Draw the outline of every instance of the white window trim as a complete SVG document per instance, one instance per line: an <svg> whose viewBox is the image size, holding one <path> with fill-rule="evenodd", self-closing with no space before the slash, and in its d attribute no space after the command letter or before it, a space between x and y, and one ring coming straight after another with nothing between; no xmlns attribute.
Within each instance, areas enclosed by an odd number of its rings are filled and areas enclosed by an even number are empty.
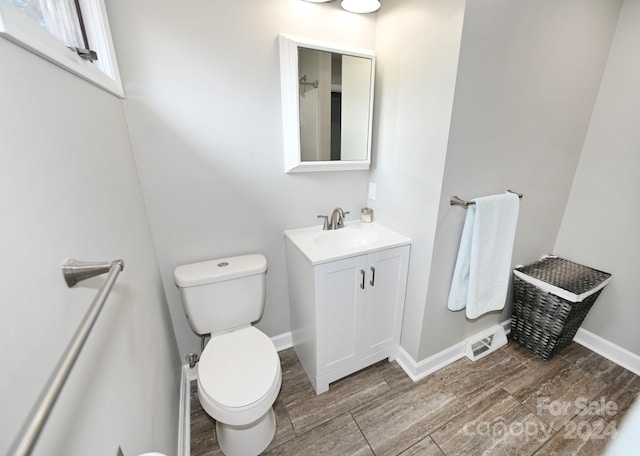
<svg viewBox="0 0 640 456"><path fill-rule="evenodd" d="M92 63L81 58L76 53L69 49L60 41L20 11L16 6L0 0L0 36L5 38L99 87L116 96L124 99L124 93L118 69L105 8L103 0L80 0L89 42L98 54L99 61Z"/></svg>

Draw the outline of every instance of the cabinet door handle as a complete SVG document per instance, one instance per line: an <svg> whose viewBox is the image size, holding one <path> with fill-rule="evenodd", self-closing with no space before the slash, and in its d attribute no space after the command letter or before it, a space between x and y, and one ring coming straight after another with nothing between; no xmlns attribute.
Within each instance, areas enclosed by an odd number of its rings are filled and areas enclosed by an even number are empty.
<svg viewBox="0 0 640 456"><path fill-rule="evenodd" d="M370 283L371 286L374 286L375 278L375 267L372 267L370 268L372 273L372 278L369 283Z"/></svg>
<svg viewBox="0 0 640 456"><path fill-rule="evenodd" d="M364 269L361 269L362 282L361 283L361 289L363 289L364 291L365 285L365 274L366 274Z"/></svg>

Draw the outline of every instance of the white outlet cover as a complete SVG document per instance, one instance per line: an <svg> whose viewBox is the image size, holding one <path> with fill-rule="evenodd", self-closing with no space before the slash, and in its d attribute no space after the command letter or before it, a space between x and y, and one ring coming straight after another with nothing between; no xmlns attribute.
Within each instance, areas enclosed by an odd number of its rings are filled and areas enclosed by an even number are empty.
<svg viewBox="0 0 640 456"><path fill-rule="evenodd" d="M368 198L371 200L376 200L376 184L372 182L369 183L369 187Z"/></svg>

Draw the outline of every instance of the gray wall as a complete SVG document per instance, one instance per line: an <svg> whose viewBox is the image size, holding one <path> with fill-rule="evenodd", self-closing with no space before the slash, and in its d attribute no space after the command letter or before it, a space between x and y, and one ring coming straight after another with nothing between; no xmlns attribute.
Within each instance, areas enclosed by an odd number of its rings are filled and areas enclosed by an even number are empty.
<svg viewBox="0 0 640 456"><path fill-rule="evenodd" d="M555 248L557 254L581 263L613 273L612 281L601 295L583 324L584 328L636 354L640 354L640 340L636 323L640 320L638 277L640 251L640 239L638 235L640 220L637 204L640 199L640 133L638 122L640 118L640 25L640 1L625 0L600 90Z"/></svg>
<svg viewBox="0 0 640 456"><path fill-rule="evenodd" d="M465 212L447 203L453 193L468 198L512 189L525 193L513 263L530 262L553 249L604 67L621 1L569 0L563 2L406 0L386 3L376 15L354 15L343 12L337 4L316 5L296 0L261 2L194 3L188 8L166 1L158 2L113 0L108 7L126 93L126 111L164 285L181 354L199 350L199 341L187 324L172 276L176 265L211 258L260 251L269 259L266 309L258 326L272 337L289 331L286 268L282 230L317 224L315 217L339 205L355 214L365 203L375 208L377 220L414 239L401 344L415 360L423 359L508 316L509 310L471 322L446 310L446 299ZM277 35L282 32L369 48L377 51L377 81L374 120L373 163L371 171L286 175L282 171L282 144ZM377 183L377 201L365 201L368 180Z"/></svg>
<svg viewBox="0 0 640 456"><path fill-rule="evenodd" d="M401 345L418 361L457 343L469 335L510 317L510 308L469 322L461 313L448 312L446 302L465 214L464 209L449 206L449 198L456 193L466 199L511 189L524 193L514 254L514 264L530 262L553 249L604 68L621 3L573 0L564 2L484 1L409 1L386 3L378 14L376 37L378 68L374 165L370 177L378 186L377 200L368 203L376 209L377 219L414 238Z"/></svg>
<svg viewBox="0 0 640 456"><path fill-rule="evenodd" d="M413 0L386 2L377 16L347 14L335 5L315 5L297 0L181 4L165 2L112 0L108 7L127 97L126 114L121 101L4 40L0 40L0 59L10 71L1 72L0 135L0 200L3 222L0 302L2 306L0 364L6 368L0 379L0 453L8 448L100 284L99 278L69 290L64 284L58 267L68 257L91 260L121 257L127 264L56 406L34 454L114 454L119 443L128 455L154 450L175 453L180 355L199 349L199 342L188 327L171 277L175 265L207 258L261 250L269 259L267 307L259 326L272 336L289 331L287 287L282 230L318 223L314 216L340 205L354 214L365 204L368 178L378 184L378 199L371 202L378 220L414 238L402 344L418 361L509 315L507 311L471 322L446 310L446 298L465 210L447 205L452 194L470 198L511 188L524 193L513 263L526 263L549 251L614 273L614 278L585 322L585 328L637 354L640 350L631 321L638 320L634 270L640 248L636 234L640 137L637 133L640 5L625 1L601 87L600 83L621 1L562 2ZM373 171L290 175L283 174L277 35L280 31L378 50ZM172 326L180 343L177 351Z"/></svg>
<svg viewBox="0 0 640 456"><path fill-rule="evenodd" d="M176 454L180 364L161 283L121 100L99 89L11 43L0 38L0 88L0 211L2 215L0 302L3 310L0 320L0 398L0 454L5 454L104 279L99 277L71 289L66 287L59 266L69 257L90 261L122 258L127 262L56 404L33 455L115 455L119 444L128 456L154 450Z"/></svg>
<svg viewBox="0 0 640 456"><path fill-rule="evenodd" d="M177 265L231 255L261 252L268 258L267 292L264 316L257 326L271 336L289 332L288 295L283 230L319 224L316 214L326 214L339 205L356 217L365 202L368 171L284 174L280 90L278 33L286 33L367 48L374 48L374 16L347 13L337 4L316 4L295 0L205 2L145 1L112 0L107 6L126 95L126 111L162 276L181 355L199 351L200 342L187 324L178 292L173 282L173 271Z"/></svg>
<svg viewBox="0 0 640 456"><path fill-rule="evenodd" d="M454 313L447 310L446 302L465 215L464 209L448 205L452 194L468 199L511 189L523 193L512 264L528 263L553 250L603 72L622 1L580 0L554 1L477 0L466 4L461 48L447 153L437 215L437 224L418 359L424 358L456 343L468 336L510 317L510 304L501 312L492 313L473 321L467 320L463 312ZM418 206L423 196L417 196L412 205Z"/></svg>

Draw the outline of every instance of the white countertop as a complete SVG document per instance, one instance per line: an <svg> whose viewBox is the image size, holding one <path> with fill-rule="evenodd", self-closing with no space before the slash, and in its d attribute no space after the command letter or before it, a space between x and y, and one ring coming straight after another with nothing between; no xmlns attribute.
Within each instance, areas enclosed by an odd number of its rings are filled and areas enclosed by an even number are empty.
<svg viewBox="0 0 640 456"><path fill-rule="evenodd" d="M323 230L321 225L292 230L287 230L283 233L299 251L314 265L319 264L386 249L411 244L411 239L392 230L376 222L364 223L357 221L346 222L344 228L333 230Z"/></svg>

